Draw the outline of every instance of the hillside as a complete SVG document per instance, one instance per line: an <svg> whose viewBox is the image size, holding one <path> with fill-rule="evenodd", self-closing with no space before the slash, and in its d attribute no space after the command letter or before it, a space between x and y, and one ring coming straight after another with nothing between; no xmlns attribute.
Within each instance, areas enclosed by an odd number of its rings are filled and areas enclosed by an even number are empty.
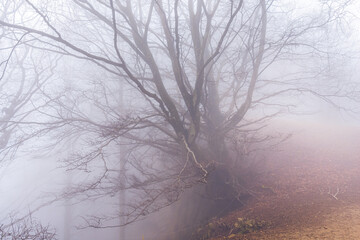
<svg viewBox="0 0 360 240"><path fill-rule="evenodd" d="M249 190L253 193L253 196L242 209L234 211L222 218L215 218L206 225L198 229L194 235L194 239L218 240L223 239L354 239L360 239L360 127L308 122L300 124L286 123L289 128L296 129L296 134L278 150L266 155L254 178L254 182Z"/></svg>

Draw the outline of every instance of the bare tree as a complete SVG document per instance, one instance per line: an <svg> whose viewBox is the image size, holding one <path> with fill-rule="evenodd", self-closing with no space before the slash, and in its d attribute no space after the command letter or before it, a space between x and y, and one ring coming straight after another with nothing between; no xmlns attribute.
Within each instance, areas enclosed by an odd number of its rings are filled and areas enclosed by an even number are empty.
<svg viewBox="0 0 360 240"><path fill-rule="evenodd" d="M36 118L38 107L46 104L42 99L43 88L46 81L54 76L54 68L57 63L57 58L50 59L49 56L37 56L40 58L35 58L31 48L22 42L27 34L23 34L18 37L16 32L1 29L1 56L4 60L1 62L0 91L1 111L0 116L0 144L1 160L11 159L13 155L21 144L33 136L40 134L30 125L20 125L24 119L32 119ZM15 4L8 1L0 3L5 11ZM0 20L7 19L6 11L1 12ZM15 42L14 46L11 44Z"/></svg>
<svg viewBox="0 0 360 240"><path fill-rule="evenodd" d="M19 239L28 240L53 240L57 239L54 231L48 226L44 226L39 223L30 216L28 218L22 219L17 219L10 217L11 221L9 223L0 225L0 240L15 240Z"/></svg>
<svg viewBox="0 0 360 240"><path fill-rule="evenodd" d="M70 142L79 147L65 161L67 168L83 170L86 175L93 173L91 182L81 182L63 196L77 197L81 200L113 196L124 190L128 191L132 199L120 212L111 216L87 218L87 225L95 227L118 227L118 223L111 225L112 221L120 215L124 218L123 225L142 219L147 215L173 203L178 200L185 189L200 183L205 183L205 193L213 199L240 200L245 191L242 167L245 155L251 152L251 145L270 140L268 136L261 136L260 132L266 120L286 111L292 111L297 104L298 96L315 96L339 107L343 99L358 101L354 83L345 82L340 90L337 79L325 82L321 81L323 65L317 65L318 76L310 67L315 61L328 58L332 53L329 42L325 42L324 34L332 27L341 24L349 1L337 1L332 4L316 2L311 13L292 9L281 2L260 0L256 1L202 1L158 0L146 1L92 0L72 0L42 4L26 0L20 4L10 4L3 14L8 18L0 20L0 25L14 34L12 49L22 45L31 47L34 55L44 53L61 55L63 60L72 60L71 64L63 62L77 81L62 89L48 89L42 93L46 103L37 108L37 113L46 117L42 121L23 119L16 124L37 124L39 134L46 132L49 139L53 136L52 146L59 148L65 142ZM125 146L127 153L122 166L123 181L119 181L118 146ZM128 106L126 110L119 110L119 94L124 94L124 100ZM121 93L119 86L120 81L127 84ZM22 21L17 20L21 14Z"/></svg>

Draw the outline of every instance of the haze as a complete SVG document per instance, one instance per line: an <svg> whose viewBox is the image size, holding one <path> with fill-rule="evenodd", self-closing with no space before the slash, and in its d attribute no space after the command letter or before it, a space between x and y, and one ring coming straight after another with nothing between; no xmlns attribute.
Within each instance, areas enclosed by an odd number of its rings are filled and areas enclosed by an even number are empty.
<svg viewBox="0 0 360 240"><path fill-rule="evenodd" d="M305 239L358 239L360 234L356 229L360 226L359 183L360 120L359 39L359 3L349 0L327 1L268 1L262 0L210 1L80 0L46 1L24 0L2 0L0 7L0 239L62 239L66 240L95 239L157 239ZM343 228L347 220L350 226Z"/></svg>

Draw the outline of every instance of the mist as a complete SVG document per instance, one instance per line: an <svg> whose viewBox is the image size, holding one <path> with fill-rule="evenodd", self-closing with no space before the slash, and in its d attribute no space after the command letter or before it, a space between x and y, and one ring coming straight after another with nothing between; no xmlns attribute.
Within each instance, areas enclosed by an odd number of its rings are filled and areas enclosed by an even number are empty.
<svg viewBox="0 0 360 240"><path fill-rule="evenodd" d="M305 235L311 239L326 238L357 239L360 235L355 229L360 223L358 172L360 124L359 36L359 4L350 0L297 2L293 1L201 1L170 0L166 1L103 1L81 0L43 1L30 0L5 1L0 6L0 239L124 239L180 240L185 239L303 239ZM344 230L346 216L350 216L351 226Z"/></svg>

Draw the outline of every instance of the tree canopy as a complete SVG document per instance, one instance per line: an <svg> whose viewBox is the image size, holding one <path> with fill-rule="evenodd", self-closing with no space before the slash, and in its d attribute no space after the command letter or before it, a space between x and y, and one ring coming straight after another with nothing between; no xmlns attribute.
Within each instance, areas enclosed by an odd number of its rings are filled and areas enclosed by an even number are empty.
<svg viewBox="0 0 360 240"><path fill-rule="evenodd" d="M358 84L332 74L336 69L347 67L332 59L346 59L348 52L346 41L346 22L352 18L347 14L350 1L319 1L304 4L293 1L237 0L227 1L137 0L83 0L37 1L2 1L0 14L1 68L1 100L4 106L1 117L1 152L4 160L15 156L18 148L36 140L29 147L53 151L71 146L71 151L62 159L68 169L83 171L85 177L60 197L76 197L82 200L113 196L126 192L132 200L113 216L95 217L87 221L93 227L119 226L110 222L120 215L125 219L120 225L126 225L177 201L185 189L204 182L209 198L239 199L245 191L241 174L246 157L261 144L269 143L273 138L261 133L267 120L283 113L295 112L304 98L315 97L344 109L343 101L358 102Z"/></svg>

